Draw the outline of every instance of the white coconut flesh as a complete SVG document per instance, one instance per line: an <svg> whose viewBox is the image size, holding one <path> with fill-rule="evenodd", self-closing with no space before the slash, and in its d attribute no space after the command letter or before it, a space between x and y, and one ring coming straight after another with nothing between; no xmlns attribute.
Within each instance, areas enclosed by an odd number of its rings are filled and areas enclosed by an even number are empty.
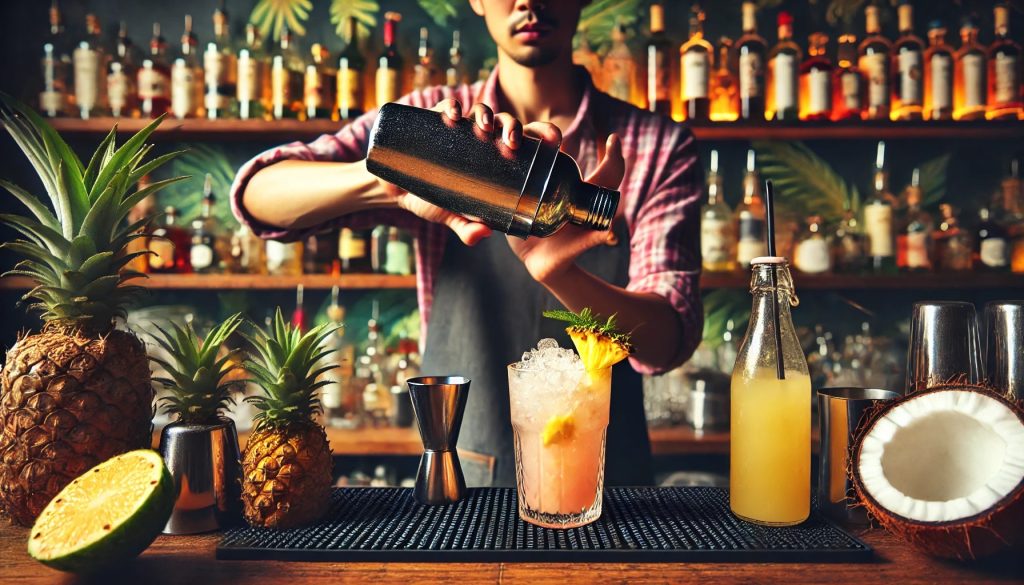
<svg viewBox="0 0 1024 585"><path fill-rule="evenodd" d="M1024 479L1024 425L1011 409L997 400L978 392L958 390L925 393L893 408L873 425L863 439L857 464L863 488L885 510L910 520L922 522L951 522L976 516L992 507L1016 489Z"/></svg>

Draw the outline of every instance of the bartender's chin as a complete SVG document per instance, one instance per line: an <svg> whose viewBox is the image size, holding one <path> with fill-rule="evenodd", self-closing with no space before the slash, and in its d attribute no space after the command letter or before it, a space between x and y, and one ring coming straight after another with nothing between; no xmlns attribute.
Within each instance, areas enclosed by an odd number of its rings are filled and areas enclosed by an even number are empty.
<svg viewBox="0 0 1024 585"><path fill-rule="evenodd" d="M518 64L525 67L539 67L547 65L555 61L560 53L557 49L544 47L526 47L515 50L509 52L509 56Z"/></svg>

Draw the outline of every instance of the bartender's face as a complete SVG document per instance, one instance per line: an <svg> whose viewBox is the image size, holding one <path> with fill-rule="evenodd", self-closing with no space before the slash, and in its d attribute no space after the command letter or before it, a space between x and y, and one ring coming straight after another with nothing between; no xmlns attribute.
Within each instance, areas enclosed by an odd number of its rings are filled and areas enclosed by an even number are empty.
<svg viewBox="0 0 1024 585"><path fill-rule="evenodd" d="M552 62L560 55L571 50L571 41L577 26L581 9L590 0L469 0L473 10L484 19L490 34L500 50L508 55L519 64L529 67L541 66Z"/></svg>

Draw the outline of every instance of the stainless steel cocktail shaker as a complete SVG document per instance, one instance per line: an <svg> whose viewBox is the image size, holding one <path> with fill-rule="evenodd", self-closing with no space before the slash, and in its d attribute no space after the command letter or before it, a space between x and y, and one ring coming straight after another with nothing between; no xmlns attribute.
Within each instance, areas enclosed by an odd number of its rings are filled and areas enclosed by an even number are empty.
<svg viewBox="0 0 1024 585"><path fill-rule="evenodd" d="M366 165L371 173L447 210L481 221L493 229L522 238L551 235L568 222L597 230L609 229L619 200L619 192L583 182L578 167L572 158L558 150L558 145L524 136L520 147L513 152L497 138L484 137L471 119L454 122L439 112L389 102L381 108L372 130Z"/></svg>

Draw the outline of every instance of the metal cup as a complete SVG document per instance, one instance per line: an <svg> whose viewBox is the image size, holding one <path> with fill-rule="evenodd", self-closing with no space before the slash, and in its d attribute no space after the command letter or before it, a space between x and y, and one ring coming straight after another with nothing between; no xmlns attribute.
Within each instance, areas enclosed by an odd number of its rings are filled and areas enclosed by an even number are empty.
<svg viewBox="0 0 1024 585"><path fill-rule="evenodd" d="M898 398L900 393L878 389L852 388L825 388L818 390L818 408L820 428L818 499L819 508L822 513L838 522L864 525L868 523L867 514L863 507L856 505L857 500L849 474L849 465L852 445L866 420L866 413L878 403Z"/></svg>
<svg viewBox="0 0 1024 585"><path fill-rule="evenodd" d="M462 499L466 492L466 484L456 450L457 442L471 381L467 378L459 376L429 376L409 379L407 382L418 428L425 449L418 468L414 493L419 502L430 505L454 503Z"/></svg>
<svg viewBox="0 0 1024 585"><path fill-rule="evenodd" d="M1024 301L996 301L988 303L985 308L986 334L986 368L988 375L988 383L998 391L1014 399L1024 398Z"/></svg>
<svg viewBox="0 0 1024 585"><path fill-rule="evenodd" d="M952 381L961 381L967 383L980 383L984 378L980 338L975 307L972 303L949 301L930 301L914 303L907 362L906 394Z"/></svg>

